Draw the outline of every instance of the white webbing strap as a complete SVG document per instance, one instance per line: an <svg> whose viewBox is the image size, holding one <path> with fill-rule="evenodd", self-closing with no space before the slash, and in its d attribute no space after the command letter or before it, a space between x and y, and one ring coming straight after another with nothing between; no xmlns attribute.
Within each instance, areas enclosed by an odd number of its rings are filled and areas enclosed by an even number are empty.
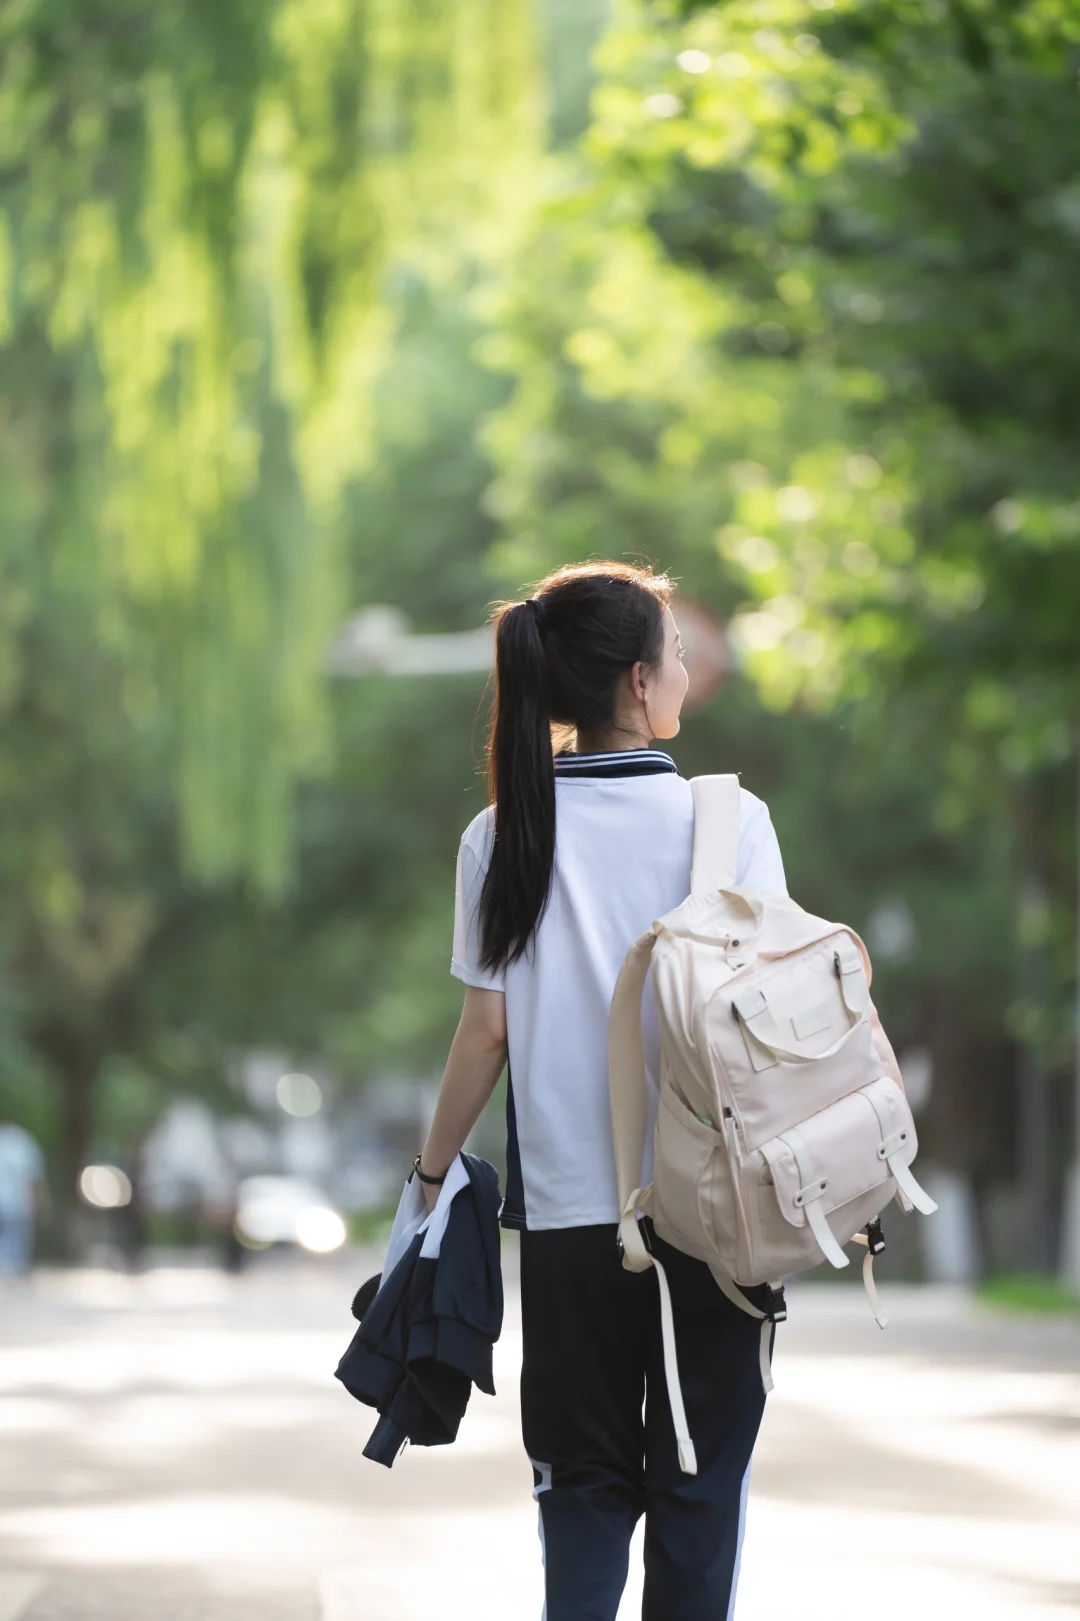
<svg viewBox="0 0 1080 1621"><path fill-rule="evenodd" d="M879 1328L883 1329L888 1325L889 1319L882 1306L875 1282L873 1271L874 1256L869 1245L869 1240L863 1232L854 1235L854 1241L867 1247L867 1253L863 1259L862 1274L863 1285L872 1312Z"/></svg>
<svg viewBox="0 0 1080 1621"><path fill-rule="evenodd" d="M644 1272L655 1266L660 1294L660 1333L663 1343L663 1368L679 1457L679 1468L687 1475L697 1474L697 1460L686 1417L675 1347L675 1321L665 1269L648 1251L637 1216L637 1204L643 1192L638 1186L645 1143L645 1061L641 1038L641 997L657 937L651 930L631 947L615 987L608 1026L608 1089L611 1101L611 1137L615 1146L615 1168L619 1186L619 1242L623 1248L623 1265L627 1272Z"/></svg>
<svg viewBox="0 0 1080 1621"><path fill-rule="evenodd" d="M653 1266L657 1274L660 1303L662 1343L665 1377L674 1431L676 1437L680 1469L687 1474L697 1474L696 1454L689 1433L679 1378L672 1303L665 1269L646 1247L636 1212L641 1189L631 1192L625 1204L619 1228L619 1236L623 1251L623 1264L626 1269L640 1273Z"/></svg>
<svg viewBox="0 0 1080 1621"><path fill-rule="evenodd" d="M907 1140L907 1129L897 1129L887 1101L887 1094L880 1096L868 1089L860 1093L871 1104L879 1123L882 1139L877 1151L879 1157L886 1163L899 1191L912 1207L927 1215L935 1212L938 1206L915 1179L908 1166L899 1156Z"/></svg>
<svg viewBox="0 0 1080 1621"><path fill-rule="evenodd" d="M927 1215L935 1212L938 1208L937 1204L926 1192L916 1180L907 1165L894 1155L888 1157L886 1162L899 1188L914 1208Z"/></svg>
<svg viewBox="0 0 1080 1621"><path fill-rule="evenodd" d="M646 1123L646 1082L641 1030L641 1002L656 937L656 925L631 947L619 975L613 995L609 1019L609 1094L620 1207L625 1211L627 1200L640 1178ZM729 887L736 875L740 821L740 793L738 777L731 774L696 777L691 782L694 806L694 840L691 893Z"/></svg>
<svg viewBox="0 0 1080 1621"><path fill-rule="evenodd" d="M636 940L627 955L615 986L610 1010L608 1036L609 1097L620 1209L626 1214L631 1191L637 1189L641 1174L646 1124L646 1083L641 1024L642 995L656 938L653 929Z"/></svg>
<svg viewBox="0 0 1080 1621"><path fill-rule="evenodd" d="M834 956L844 1002L853 1019L870 1016L870 993L863 956L857 946L845 940L838 948Z"/></svg>
<svg viewBox="0 0 1080 1621"><path fill-rule="evenodd" d="M664 1369L670 1408L677 1443L680 1468L686 1474L695 1475L697 1471L696 1453L689 1433L679 1378L672 1306L666 1272L661 1262L645 1250L649 1262L656 1270L659 1288ZM750 1315L762 1318L759 1342L759 1367L763 1390L767 1395L774 1389L771 1371L771 1352L772 1319L756 1308L743 1296L736 1297L737 1286L716 1268L710 1267L713 1275L723 1292Z"/></svg>
<svg viewBox="0 0 1080 1621"><path fill-rule="evenodd" d="M669 1287L664 1266L654 1257L649 1257L657 1275L659 1289L664 1368L672 1420L677 1442L680 1469L686 1474L697 1475L696 1453L689 1432L678 1373L673 1314Z"/></svg>
<svg viewBox="0 0 1080 1621"><path fill-rule="evenodd" d="M807 1220L815 1239L825 1258L836 1270L849 1266L849 1260L842 1250L828 1225L819 1203L809 1201L806 1206Z"/></svg>
<svg viewBox="0 0 1080 1621"><path fill-rule="evenodd" d="M781 1035L764 993L759 987L738 992L732 999L732 1006L740 1022L752 1067L756 1073L778 1064L777 1048L781 1045ZM746 1039L748 1034L753 1040Z"/></svg>
<svg viewBox="0 0 1080 1621"><path fill-rule="evenodd" d="M752 1304L736 1283L721 1269L710 1262L709 1269L717 1285L728 1299L747 1315L759 1319L761 1323L761 1332L759 1346L759 1366L764 1394L769 1394L775 1389L771 1371L771 1333L773 1326L773 1318ZM782 1285L778 1282L771 1286L778 1291Z"/></svg>
<svg viewBox="0 0 1080 1621"><path fill-rule="evenodd" d="M689 1433L678 1373L673 1312L665 1270L647 1249L637 1215L646 1118L645 1074L641 1030L641 1001L656 936L652 930L638 940L627 955L614 992L609 1023L609 1088L615 1158L621 1213L619 1235L625 1269L639 1273L654 1266L658 1277L665 1376L680 1466L684 1473L697 1474L696 1456Z"/></svg>
<svg viewBox="0 0 1080 1621"><path fill-rule="evenodd" d="M655 1266L658 1279L665 1375L681 1470L696 1474L696 1456L689 1434L679 1379L671 1299L665 1269L646 1248L637 1215L646 1123L646 1081L641 1026L641 1001L656 938L655 926L632 945L618 977L612 999L608 1033L609 1096L620 1209L619 1236L625 1269L638 1273ZM740 823L740 793L737 775L699 777L691 780L695 818L691 884L693 894L730 887L736 876ZM764 1389L772 1389L768 1352L771 1321L764 1318L761 1359ZM765 1317L749 1304L730 1281L720 1284L726 1294L753 1316Z"/></svg>
<svg viewBox="0 0 1080 1621"><path fill-rule="evenodd" d="M643 1272L653 1265L653 1257L645 1245L637 1215L637 1206L642 1190L636 1188L628 1197L620 1220L618 1236L622 1251L624 1269L637 1273Z"/></svg>
<svg viewBox="0 0 1080 1621"><path fill-rule="evenodd" d="M767 1316L762 1319L759 1343L759 1369L764 1393L767 1395L773 1391L774 1387L771 1371L771 1339L773 1323Z"/></svg>
<svg viewBox="0 0 1080 1621"><path fill-rule="evenodd" d="M790 1128L778 1139L787 1145L795 1159L801 1184L795 1196L795 1204L804 1209L808 1224L825 1258L837 1269L848 1267L849 1261L828 1225L820 1202L828 1187L827 1178L816 1174L812 1156L803 1136L796 1128Z"/></svg>
<svg viewBox="0 0 1080 1621"><path fill-rule="evenodd" d="M690 893L695 895L729 888L735 881L738 857L741 805L739 778L734 774L700 776L691 779L694 810L694 836Z"/></svg>
<svg viewBox="0 0 1080 1621"><path fill-rule="evenodd" d="M800 1051L784 1044L774 1016L771 1011L764 993L760 988L750 988L732 997L732 1006L744 1031L767 1057L761 1062L749 1039L746 1044L755 1071L771 1066L780 1059L803 1064L814 1063L832 1056L844 1046L862 1015L853 1014L854 1022L826 1049L812 1053Z"/></svg>

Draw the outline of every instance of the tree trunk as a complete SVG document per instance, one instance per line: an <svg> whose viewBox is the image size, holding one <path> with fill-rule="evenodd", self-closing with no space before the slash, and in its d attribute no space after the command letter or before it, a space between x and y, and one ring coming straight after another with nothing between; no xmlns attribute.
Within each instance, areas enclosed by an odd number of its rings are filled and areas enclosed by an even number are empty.
<svg viewBox="0 0 1080 1621"><path fill-rule="evenodd" d="M61 1102L61 1117L55 1183L53 1190L56 1245L61 1257L68 1261L78 1261L84 1249L84 1224L78 1190L79 1176L89 1161L95 1120L96 1085L101 1067L100 1054L82 1033L58 1022L38 1029L36 1044L45 1055L57 1079Z"/></svg>

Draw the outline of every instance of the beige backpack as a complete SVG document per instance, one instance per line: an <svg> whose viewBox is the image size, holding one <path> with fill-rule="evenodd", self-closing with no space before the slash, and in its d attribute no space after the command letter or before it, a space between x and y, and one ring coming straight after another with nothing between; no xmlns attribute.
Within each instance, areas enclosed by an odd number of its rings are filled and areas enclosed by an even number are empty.
<svg viewBox="0 0 1080 1621"><path fill-rule="evenodd" d="M894 1195L906 1211L937 1209L909 1170L918 1142L896 1063L870 1003L870 962L854 931L808 914L787 897L733 884L739 838L740 792L737 776L694 778L695 827L691 895L632 946L616 984L609 1025L609 1079L621 1218L619 1235L624 1267L637 1272L657 1267L667 1380L682 1470L697 1473L678 1381L670 1296L663 1267L646 1248L637 1215L648 1214L662 1239L707 1263L720 1289L743 1310L762 1321L761 1368L765 1391L771 1390L770 1351L772 1324L785 1318L781 1279L829 1261L837 1269L850 1263L841 1246L855 1239L868 1246L862 1273L875 1319L886 1326L873 1282L871 1257L885 1246L876 1218ZM646 1120L646 1088L641 1029L641 997L651 965L662 1044L652 1183L639 1189ZM746 1298L739 1286L770 1285L764 1312Z"/></svg>

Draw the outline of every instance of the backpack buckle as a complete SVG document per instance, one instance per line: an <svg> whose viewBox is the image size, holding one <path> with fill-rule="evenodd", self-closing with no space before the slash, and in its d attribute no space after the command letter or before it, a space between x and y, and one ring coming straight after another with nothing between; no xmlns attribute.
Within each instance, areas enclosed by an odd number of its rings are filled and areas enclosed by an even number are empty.
<svg viewBox="0 0 1080 1621"><path fill-rule="evenodd" d="M765 1304L764 1309L766 1318L774 1324L787 1321L786 1304L783 1285L766 1284L763 1286L765 1295Z"/></svg>
<svg viewBox="0 0 1080 1621"><path fill-rule="evenodd" d="M886 1244L882 1229L880 1217L867 1224L865 1230L869 1254L874 1257L886 1249Z"/></svg>

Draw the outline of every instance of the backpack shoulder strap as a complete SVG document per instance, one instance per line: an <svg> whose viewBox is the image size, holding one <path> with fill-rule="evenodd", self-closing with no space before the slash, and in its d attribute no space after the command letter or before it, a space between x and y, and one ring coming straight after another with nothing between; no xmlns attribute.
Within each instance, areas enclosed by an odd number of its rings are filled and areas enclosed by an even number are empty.
<svg viewBox="0 0 1080 1621"><path fill-rule="evenodd" d="M740 827L740 783L736 774L698 776L690 780L694 806L694 834L691 883L691 894L708 893L733 885L737 869Z"/></svg>
<svg viewBox="0 0 1080 1621"><path fill-rule="evenodd" d="M646 1083L641 1024L642 996L656 939L652 929L638 939L626 957L614 991L609 1022L609 1092L618 1193L626 1265L629 1270L642 1271L652 1263L638 1233L635 1211L638 1194L646 1127Z"/></svg>
<svg viewBox="0 0 1080 1621"><path fill-rule="evenodd" d="M615 987L609 1022L609 1087L620 1210L625 1217L629 1200L638 1190L646 1123L646 1083L641 1031L641 1002L656 937L652 929L637 941L628 954ZM740 789L737 774L700 776L691 780L695 819L691 893L707 892L733 884L737 865L740 818ZM649 1265L644 1247L631 1241L626 1250L641 1251L633 1259ZM624 1236L637 1232L633 1215L624 1225Z"/></svg>

